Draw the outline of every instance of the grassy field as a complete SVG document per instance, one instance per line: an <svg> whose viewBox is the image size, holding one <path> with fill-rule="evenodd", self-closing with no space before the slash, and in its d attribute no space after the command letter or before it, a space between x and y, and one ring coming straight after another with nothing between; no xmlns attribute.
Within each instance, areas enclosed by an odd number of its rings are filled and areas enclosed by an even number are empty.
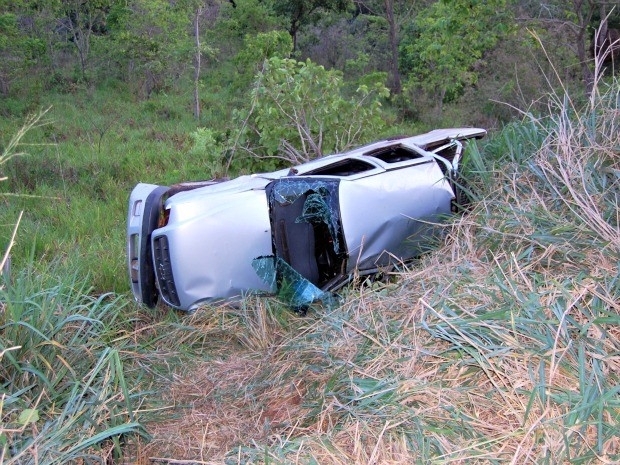
<svg viewBox="0 0 620 465"><path fill-rule="evenodd" d="M315 308L301 318L273 299L248 299L239 307L204 307L191 315L137 307L129 297L124 264L125 207L130 188L138 181L162 183L205 178L213 155L192 150L191 133L197 128L182 97L162 94L146 102L134 101L122 91L78 89L40 104L51 108L14 149L28 154L8 159L11 138L24 124L23 118L3 121L1 173L9 179L1 183L0 248L5 249L23 210L12 253L11 275L0 283L1 463L302 463L339 464L362 463L617 463L620 459L620 300L618 199L620 166L619 85L602 86L585 107L576 109L568 97L550 95L548 115L528 116L496 133L468 155L468 180L477 196L471 212L446 227L446 244L384 283L358 283L345 291L343 303L335 308Z"/></svg>

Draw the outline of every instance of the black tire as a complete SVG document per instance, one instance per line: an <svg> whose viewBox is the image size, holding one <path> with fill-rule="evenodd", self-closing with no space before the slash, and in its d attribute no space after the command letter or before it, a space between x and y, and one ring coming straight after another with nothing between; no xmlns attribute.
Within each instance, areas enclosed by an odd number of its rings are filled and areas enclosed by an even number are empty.
<svg viewBox="0 0 620 465"><path fill-rule="evenodd" d="M151 242L152 233L157 227L160 213L162 196L168 191L168 187L160 186L151 192L148 196L145 202L144 213L142 225L140 251L140 260L142 264L139 275L141 294L141 300L147 307L152 308L156 306L159 297L155 281L155 275L153 265Z"/></svg>

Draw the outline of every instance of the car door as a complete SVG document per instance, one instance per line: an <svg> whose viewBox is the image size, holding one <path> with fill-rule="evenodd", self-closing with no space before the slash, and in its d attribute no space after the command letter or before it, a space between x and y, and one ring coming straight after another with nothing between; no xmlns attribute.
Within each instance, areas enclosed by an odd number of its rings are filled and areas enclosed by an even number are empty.
<svg viewBox="0 0 620 465"><path fill-rule="evenodd" d="M368 270L401 261L405 261L420 255L429 244L436 231L436 226L444 216L450 213L453 192L437 161L432 154L419 156L407 162L397 161L397 167L376 175L350 180L343 180L340 184L340 206L343 229L348 252L348 269Z"/></svg>

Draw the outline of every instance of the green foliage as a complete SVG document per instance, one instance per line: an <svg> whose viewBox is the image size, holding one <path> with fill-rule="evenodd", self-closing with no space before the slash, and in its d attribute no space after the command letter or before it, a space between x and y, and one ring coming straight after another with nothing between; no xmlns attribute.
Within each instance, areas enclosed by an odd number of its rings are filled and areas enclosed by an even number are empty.
<svg viewBox="0 0 620 465"><path fill-rule="evenodd" d="M15 14L11 13L4 13L0 15L0 47L4 48L8 45L11 40L18 35L17 20Z"/></svg>
<svg viewBox="0 0 620 465"><path fill-rule="evenodd" d="M292 51L292 41L290 36L287 32L280 30L274 30L263 33L259 33L255 35L246 35L244 39L244 46L234 59L234 63L237 71L234 81L234 87L245 95L252 81L260 69L265 60L274 57L286 58L290 56Z"/></svg>
<svg viewBox="0 0 620 465"><path fill-rule="evenodd" d="M155 91L162 90L168 82L169 76L179 74L178 67L184 68L190 62L193 49L192 37L187 33L192 12L181 5L176 6L165 0L132 0L125 10L119 10L115 16L115 31L114 37L117 55L124 59L119 62L129 74L131 79L135 78L138 85L136 91L147 98Z"/></svg>
<svg viewBox="0 0 620 465"><path fill-rule="evenodd" d="M247 35L244 39L244 49L240 51L235 60L239 69L250 70L253 74L258 71L257 64L262 64L264 60L274 57L286 58L289 57L292 51L292 41L289 35L284 31L279 31L275 30L264 33L259 33L253 36Z"/></svg>
<svg viewBox="0 0 620 465"><path fill-rule="evenodd" d="M320 16L319 12L324 11L344 11L350 3L346 0L274 0L273 5L274 11L278 14L287 17L289 21L292 36L302 25L310 23L317 20Z"/></svg>
<svg viewBox="0 0 620 465"><path fill-rule="evenodd" d="M25 72L28 68L37 63L38 60L45 55L46 50L46 46L43 40L37 37L30 37L22 33L18 26L18 16L13 13L0 11L0 59L4 63L0 74L0 95L6 96L9 94L11 83Z"/></svg>
<svg viewBox="0 0 620 465"><path fill-rule="evenodd" d="M102 456L110 453L101 450L117 447L117 454L121 435L134 434L147 435L136 421L136 408L141 395L133 391L126 378L124 365L126 358L118 348L110 348L108 344L117 330L119 311L122 307L120 300L110 295L89 298L88 276L55 278L52 267L44 274L31 268L22 270L11 282L4 280L4 286L0 291L0 373L2 398L0 402L0 437L3 444L3 463L66 463L93 455L94 451L99 450Z"/></svg>
<svg viewBox="0 0 620 465"><path fill-rule="evenodd" d="M263 69L256 79L252 92L252 106L239 123L243 132L240 141L246 144L252 152L259 156L277 157L293 163L301 162L330 153L341 151L381 134L388 126L380 103L390 94L383 82L385 75L376 76L368 83L361 84L352 95L346 96L342 74L334 70L328 70L309 61L301 62L289 58L272 57L264 62Z"/></svg>
<svg viewBox="0 0 620 465"><path fill-rule="evenodd" d="M225 146L221 141L222 137L213 130L208 128L201 127L192 132L191 136L193 144L189 152L190 157L194 160L195 164L199 159L205 171L205 178L210 179L215 179L224 177L227 171L227 164L225 158Z"/></svg>
<svg viewBox="0 0 620 465"><path fill-rule="evenodd" d="M258 34L285 28L286 24L279 18L275 14L271 8L269 2L258 0L245 0L242 2L235 2L234 8L230 2L223 2L220 7L220 14L214 26L212 31L208 33L209 38L214 41L218 38L222 39L223 45L233 42L237 42L237 45L248 36L252 37Z"/></svg>
<svg viewBox="0 0 620 465"><path fill-rule="evenodd" d="M400 47L401 63L405 73L409 76L407 87L420 88L431 95L437 105L455 100L462 94L465 87L476 84L484 54L496 44L499 39L510 31L509 19L505 14L507 6L507 0L482 1L440 0L418 13L410 29L404 31Z"/></svg>

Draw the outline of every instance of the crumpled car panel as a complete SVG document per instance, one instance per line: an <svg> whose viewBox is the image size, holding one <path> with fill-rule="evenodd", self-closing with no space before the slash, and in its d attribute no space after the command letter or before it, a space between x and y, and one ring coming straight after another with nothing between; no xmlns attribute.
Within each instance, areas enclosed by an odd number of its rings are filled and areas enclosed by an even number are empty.
<svg viewBox="0 0 620 465"><path fill-rule="evenodd" d="M388 265L416 257L424 250L442 218L450 213L458 193L454 179L462 148L460 141L485 136L486 130L473 128L438 129L418 136L387 139L341 154L332 155L284 170L240 177L222 182L208 181L176 185L169 188L150 184L138 184L131 193L128 216L128 266L134 295L138 301L153 307L159 298L172 307L188 311L203 303L239 298L248 293L287 294L291 306L300 308L314 301L330 302L327 290L335 288L356 273L364 274Z"/></svg>
<svg viewBox="0 0 620 465"><path fill-rule="evenodd" d="M389 171L380 176L361 179L356 182L342 182L340 189L340 207L344 232L347 241L348 253L352 258L346 271L352 271L355 267L364 269L384 265L396 261L414 257L420 254L419 242L423 241L432 224L440 221L441 217L449 214L453 192L436 163L431 160L406 169Z"/></svg>

